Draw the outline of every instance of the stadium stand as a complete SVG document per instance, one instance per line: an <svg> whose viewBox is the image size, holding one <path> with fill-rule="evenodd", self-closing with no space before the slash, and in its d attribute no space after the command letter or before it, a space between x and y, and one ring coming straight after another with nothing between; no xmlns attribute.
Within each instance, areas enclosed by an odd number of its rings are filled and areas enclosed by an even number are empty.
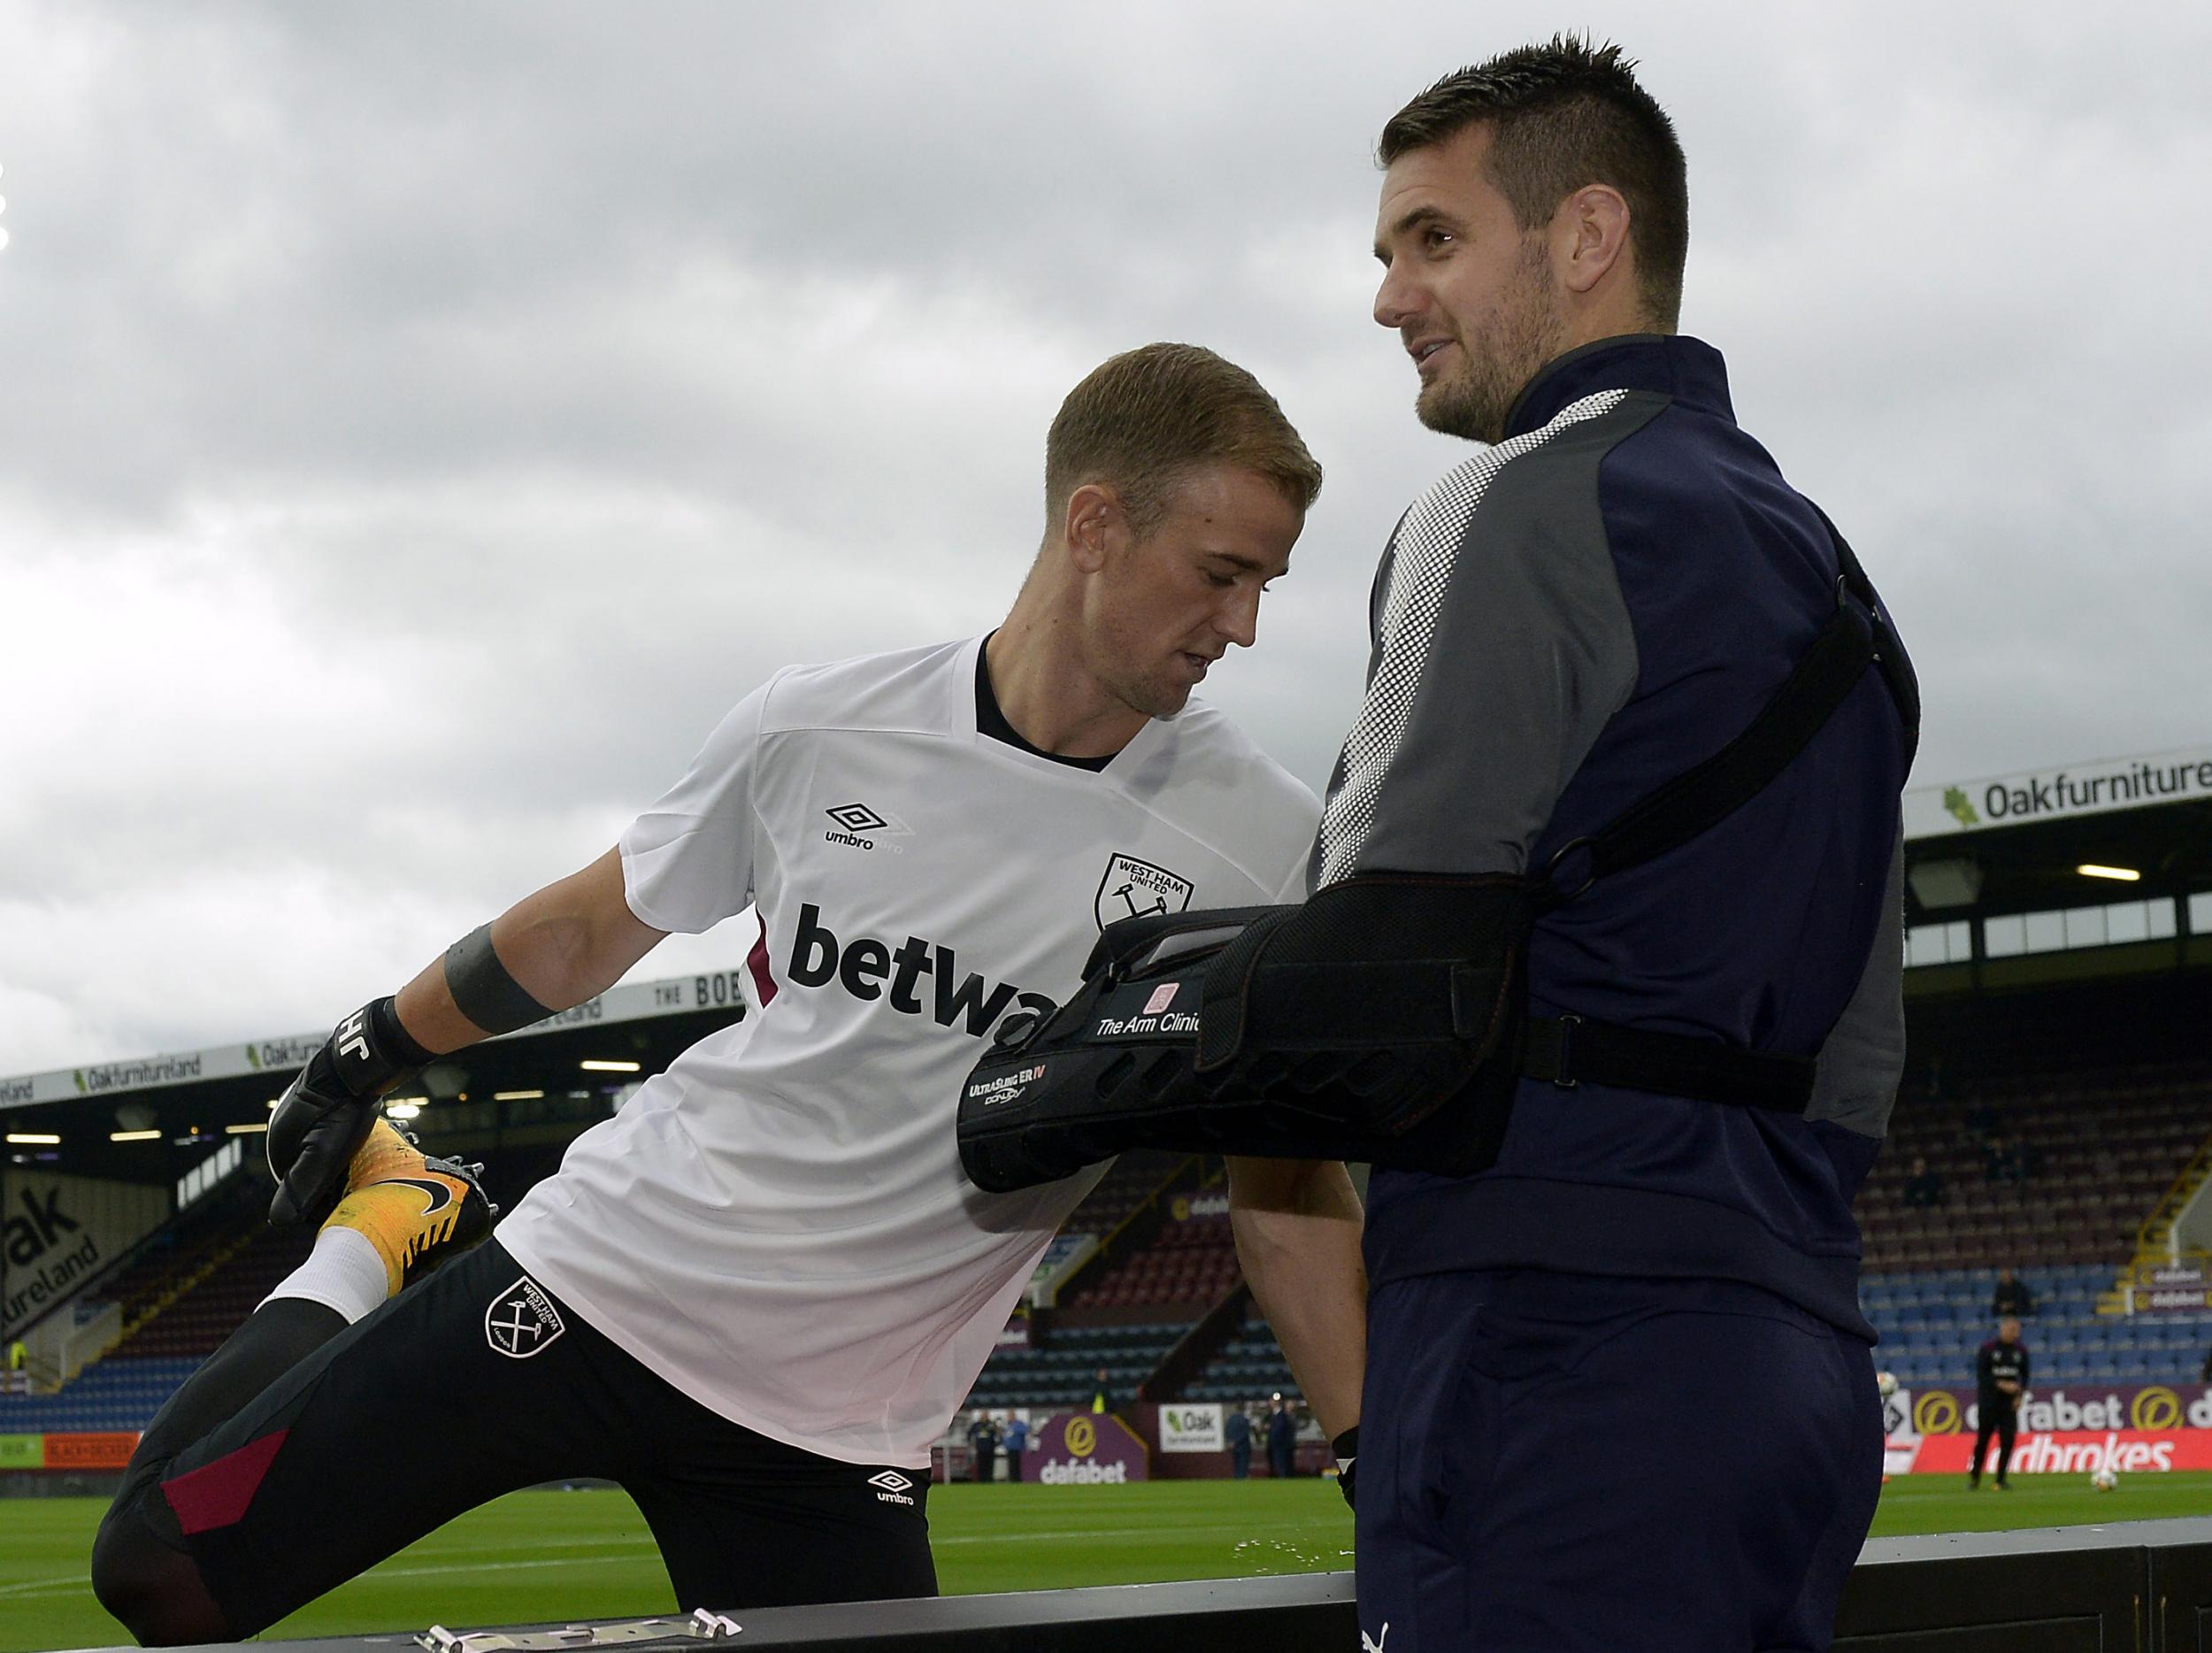
<svg viewBox="0 0 2212 1653"><path fill-rule="evenodd" d="M2097 1314L2096 1299L2112 1283L2112 1267L2094 1265L2025 1272L2039 1296L2039 1314L2024 1321L2023 1340L2032 1351L2033 1387L2094 1380L2187 1382L2195 1380L2212 1328L2204 1321L2179 1317L2129 1320ZM1990 1304L1995 1269L1947 1269L1866 1276L1863 1283L1862 1305L1882 1335L1877 1360L1907 1385L1972 1386L1976 1350L1995 1332Z"/></svg>
<svg viewBox="0 0 2212 1653"><path fill-rule="evenodd" d="M1963 1268L2106 1266L2107 1273L2132 1256L2139 1227L2212 1129L2212 1077L2202 1070L2168 1066L2104 1080L2085 1076L1991 1086L1968 1098L1901 1102L1891 1136L1857 1205L1870 1272L1936 1263ZM1924 1159L1940 1190L1932 1204L1909 1204L1905 1195L1915 1158Z"/></svg>
<svg viewBox="0 0 2212 1653"><path fill-rule="evenodd" d="M1995 1330L1992 1298L1999 1266L2012 1266L2035 1291L2038 1311L2024 1326L2035 1383L2195 1380L2212 1335L2212 1319L2200 1316L2119 1316L2108 1298L2116 1276L2136 1257L2140 1228L2198 1154L2212 1127L2212 1073L2200 1065L2169 1064L2103 1073L2027 1075L1985 1082L1961 1097L1916 1097L1900 1104L1890 1144L1857 1206L1867 1250L1861 1303L1883 1338L1877 1359L1906 1384L1970 1385L1976 1350Z"/></svg>
<svg viewBox="0 0 2212 1653"><path fill-rule="evenodd" d="M1187 1157L1148 1152L1134 1152L1120 1157L1063 1226L1064 1234L1091 1234L1104 1237L1118 1232L1141 1211L1173 1185L1193 1164Z"/></svg>
<svg viewBox="0 0 2212 1653"><path fill-rule="evenodd" d="M1032 1343L995 1350L968 1398L965 1409L1048 1408L1088 1403L1101 1366L1120 1401L1162 1398L1150 1387L1168 1352L1240 1284L1217 1164L1177 1155L1134 1153L1124 1156L1071 1215L1047 1260L1086 1234L1100 1242L1099 1254L1073 1278L1057 1302L1039 1307L1029 1319Z"/></svg>
<svg viewBox="0 0 2212 1653"><path fill-rule="evenodd" d="M107 1358L110 1362L184 1359L188 1370L215 1350L310 1251L314 1235L307 1231L268 1229L256 1208L234 1227L210 1270L166 1303L144 1313Z"/></svg>
<svg viewBox="0 0 2212 1653"><path fill-rule="evenodd" d="M1279 1392L1287 1397L1303 1399L1271 1326L1263 1319L1254 1319L1248 1321L1178 1398L1198 1402L1245 1403Z"/></svg>
<svg viewBox="0 0 2212 1653"><path fill-rule="evenodd" d="M0 1434L142 1431L168 1397L310 1252L314 1237L311 1230L272 1230L265 1222L268 1184L260 1175L241 1176L221 1196L180 1217L148 1240L133 1260L89 1295L124 1306L126 1332L115 1348L52 1395L0 1395ZM503 1157L504 1178L495 1186L510 1200L557 1166L561 1147L526 1149Z"/></svg>
<svg viewBox="0 0 2212 1653"><path fill-rule="evenodd" d="M200 1363L198 1357L124 1360L111 1357L95 1364L58 1393L50 1395L0 1396L0 1434L95 1433L134 1433L142 1431L164 1402Z"/></svg>
<svg viewBox="0 0 2212 1653"><path fill-rule="evenodd" d="M969 1409L1085 1407L1091 1403L1101 1366L1119 1404L1133 1401L1166 1353L1188 1328L1179 1322L1127 1326L1070 1326L1055 1329L1048 1345L996 1350L965 1403Z"/></svg>
<svg viewBox="0 0 2212 1653"><path fill-rule="evenodd" d="M2080 1073L2024 1066L1942 1090L1933 1075L1916 1071L1887 1145L1858 1203L1868 1261L1862 1301L1884 1340L1877 1359L1909 1385L1968 1384L1978 1346L1994 1330L1989 1302L1998 1266L2015 1267L2035 1290L2040 1312L2026 1327L2038 1384L2193 1380L2212 1342L2212 1318L2114 1315L2108 1295L2136 1251L2139 1229L2205 1145L2212 1119L2212 1072L2200 1064L2114 1068L2093 1062ZM1298 1390L1271 1329L1230 1300L1241 1288L1217 1165L1173 1155L1127 1155L1071 1217L1059 1246L1100 1245L1056 1303L1032 1319L1033 1344L996 1350L971 1393L969 1408L1050 1408L1087 1403L1102 1365L1118 1397L1236 1402ZM243 1177L234 1188L165 1229L99 1295L126 1305L125 1341L57 1395L0 1395L0 1433L142 1429L169 1395L305 1253L311 1236L269 1232L260 1219L265 1188ZM487 1142L496 1194L509 1203L558 1164L561 1143L535 1143L503 1152ZM1185 1347L1164 1385L1163 1361L1210 1315L1219 1328Z"/></svg>
<svg viewBox="0 0 2212 1653"><path fill-rule="evenodd" d="M1240 1279L1225 1210L1217 1214L1195 1215L1166 1223L1151 1244L1129 1249L1093 1278L1086 1278L1069 1298L1069 1309L1140 1306L1158 1307L1164 1318L1188 1320L1219 1301Z"/></svg>

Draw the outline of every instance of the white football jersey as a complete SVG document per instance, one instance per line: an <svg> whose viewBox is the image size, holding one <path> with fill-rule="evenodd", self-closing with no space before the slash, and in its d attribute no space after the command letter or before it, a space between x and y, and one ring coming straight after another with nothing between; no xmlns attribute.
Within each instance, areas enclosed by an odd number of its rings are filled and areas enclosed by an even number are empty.
<svg viewBox="0 0 2212 1653"><path fill-rule="evenodd" d="M521 1264L586 1319L703 1405L762 1434L841 1461L920 1468L972 1384L1046 1242L1095 1180L1095 1172L1009 1196L980 1192L959 1167L954 1124L964 1080L1004 1016L1067 997L1103 924L1135 913L1302 900L1318 803L1217 711L1195 701L1173 720L1153 720L1101 772L1051 762L978 732L975 640L780 673L724 719L683 780L622 834L628 905L661 931L698 933L757 903L762 934L750 960L761 1008L699 1042L571 1147L557 1174L533 1189L496 1232Z"/></svg>

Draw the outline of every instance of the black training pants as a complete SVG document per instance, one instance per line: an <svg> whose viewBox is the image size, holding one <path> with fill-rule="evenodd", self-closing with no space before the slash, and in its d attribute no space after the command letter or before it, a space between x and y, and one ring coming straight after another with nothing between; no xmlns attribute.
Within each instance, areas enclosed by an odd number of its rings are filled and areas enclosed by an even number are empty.
<svg viewBox="0 0 2212 1653"><path fill-rule="evenodd" d="M536 1483L577 1477L616 1480L635 1499L666 1564L679 1608L727 1609L936 1594L926 1517L926 1471L833 1461L752 1433L690 1400L546 1292L493 1240L329 1339L187 1443L165 1419L209 1416L211 1387L252 1368L233 1348L254 1337L263 1310L180 1390L142 1443L106 1526L188 1553L234 1637L250 1635L476 1505ZM544 1618L560 1617L558 1572L546 1581Z"/></svg>
<svg viewBox="0 0 2212 1653"><path fill-rule="evenodd" d="M1999 1440L2000 1449L1994 1480L2005 1482L2016 1437L2017 1421L2016 1407L2010 1396L2000 1394L1980 1395L1978 1405L1978 1425L1969 1475L1978 1480L1987 1447L1993 1433Z"/></svg>

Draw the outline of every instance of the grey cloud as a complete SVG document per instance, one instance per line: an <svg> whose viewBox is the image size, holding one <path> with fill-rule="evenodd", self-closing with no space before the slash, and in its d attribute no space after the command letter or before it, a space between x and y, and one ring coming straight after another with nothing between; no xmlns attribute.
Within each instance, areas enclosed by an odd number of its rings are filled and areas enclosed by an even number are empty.
<svg viewBox="0 0 2212 1653"><path fill-rule="evenodd" d="M1317 788L1358 699L1367 585L1379 541L1409 496L1466 450L1414 427L1406 363L1369 319L1374 132L1396 104L1443 70L1555 27L1546 8L1417 5L1382 28L1343 7L1122 7L1083 18L1018 6L186 8L50 3L17 7L0 73L0 162L12 243L0 254L0 1072L326 1020L534 883L582 862L677 774L722 709L775 665L982 629L1002 611L1038 535L1041 432L1064 390L1102 355L1155 336L1198 339L1253 366L1304 430L1331 479L1253 651L1217 672L1210 693ZM2206 259L2212 230L2171 209L2212 175L2212 126L2195 81L2212 25L2186 7L2147 8L2135 27L1991 5L1802 11L1655 4L1608 9L1689 146L1695 222L1686 323L1727 351L1744 422L1844 524L1906 624L1930 696L1923 774L1969 773L2200 741L2212 718L2199 670L2212 600L2200 547L2211 319L2174 288ZM728 961L732 942L669 942L644 972Z"/></svg>

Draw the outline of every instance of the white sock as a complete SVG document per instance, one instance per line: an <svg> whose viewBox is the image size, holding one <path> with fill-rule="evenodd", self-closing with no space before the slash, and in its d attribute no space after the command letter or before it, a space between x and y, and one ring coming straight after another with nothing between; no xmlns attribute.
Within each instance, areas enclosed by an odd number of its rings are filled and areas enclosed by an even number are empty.
<svg viewBox="0 0 2212 1653"><path fill-rule="evenodd" d="M388 1274L383 1259L367 1237L349 1226L330 1226L319 1231L310 1257L281 1282L264 1302L287 1297L303 1298L330 1307L352 1325L382 1304L388 1295Z"/></svg>

